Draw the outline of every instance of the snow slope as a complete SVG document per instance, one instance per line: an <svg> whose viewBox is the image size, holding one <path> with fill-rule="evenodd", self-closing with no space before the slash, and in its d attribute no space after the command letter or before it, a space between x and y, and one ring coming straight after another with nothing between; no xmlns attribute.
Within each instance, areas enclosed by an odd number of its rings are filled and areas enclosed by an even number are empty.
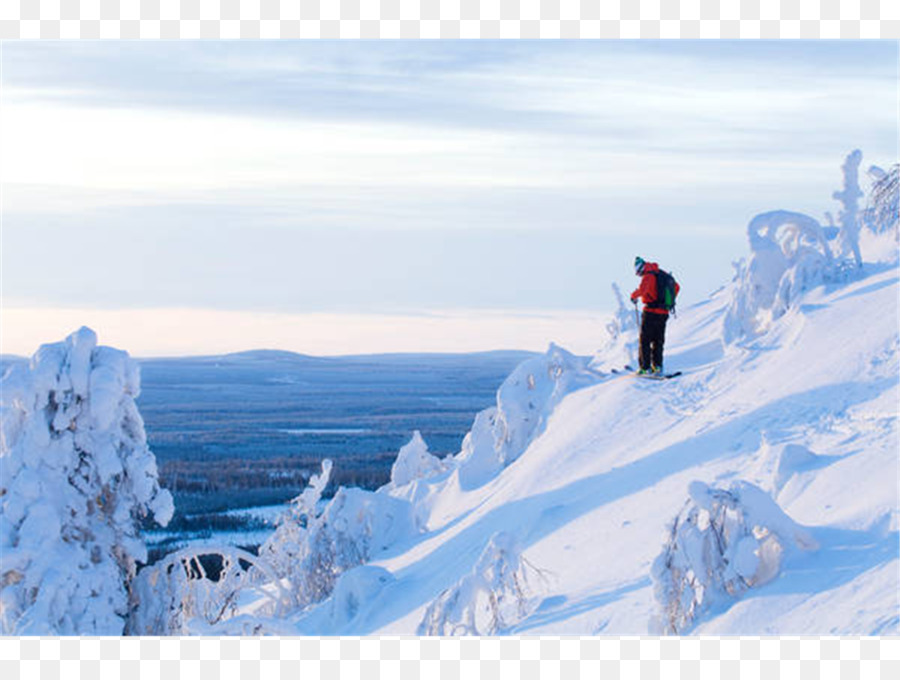
<svg viewBox="0 0 900 680"><path fill-rule="evenodd" d="M597 371L591 385L578 384L551 408L545 426L518 457L482 486L466 489L453 470L388 493L415 499L425 532L388 548L364 567L385 569L391 578L374 579L378 587L358 595L351 617L334 615L334 602L297 616L293 623L300 632L311 634L416 633L431 603L471 572L498 531L518 547L533 572L518 615L506 616L499 632L529 634L644 634L654 631L661 607L655 598L650 568L667 538L670 523L689 501L688 488L696 479L721 488L741 479L766 490L788 516L808 531L819 548L787 554L776 578L730 601L717 603L684 632L714 634L898 634L899 536L898 531L898 286L900 271L895 265L867 264L852 282L816 287L757 339L730 345L722 344L722 323L731 293L725 288L703 303L682 311L669 325L666 368L684 370L684 376L664 383Z"/></svg>

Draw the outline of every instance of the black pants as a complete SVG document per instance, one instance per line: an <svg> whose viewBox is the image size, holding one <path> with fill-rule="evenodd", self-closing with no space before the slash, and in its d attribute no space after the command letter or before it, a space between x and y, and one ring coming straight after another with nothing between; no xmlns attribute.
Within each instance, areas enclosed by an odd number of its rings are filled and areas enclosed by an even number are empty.
<svg viewBox="0 0 900 680"><path fill-rule="evenodd" d="M640 346L639 359L640 369L649 370L653 367L663 368L663 350L665 339L665 331L668 315L654 313L645 311L642 315L642 321L640 333Z"/></svg>

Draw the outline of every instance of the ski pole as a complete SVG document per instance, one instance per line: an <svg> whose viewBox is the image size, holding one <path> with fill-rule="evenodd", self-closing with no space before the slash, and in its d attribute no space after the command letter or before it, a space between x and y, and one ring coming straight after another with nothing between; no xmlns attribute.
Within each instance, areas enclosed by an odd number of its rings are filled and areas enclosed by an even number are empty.
<svg viewBox="0 0 900 680"><path fill-rule="evenodd" d="M638 305L637 300L632 300L633 304L634 304L634 308L636 327L640 329L640 321L638 309Z"/></svg>

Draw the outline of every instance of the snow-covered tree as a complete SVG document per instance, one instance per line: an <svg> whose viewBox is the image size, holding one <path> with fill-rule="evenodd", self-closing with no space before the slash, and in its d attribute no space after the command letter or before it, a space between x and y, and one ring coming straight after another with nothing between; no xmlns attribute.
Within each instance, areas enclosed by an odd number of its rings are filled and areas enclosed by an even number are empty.
<svg viewBox="0 0 900 680"><path fill-rule="evenodd" d="M148 516L165 527L173 513L172 495L159 487L155 457L148 447L142 419L134 402L139 392L139 368L126 352L98 345L94 331L83 327L62 342L42 346L27 365L13 367L0 384L2 428L0 439L0 621L3 634L82 635L121 635L129 612L128 591L138 562L145 562L148 554L138 526Z"/></svg>
<svg viewBox="0 0 900 680"><path fill-rule="evenodd" d="M638 334L638 323L634 306L626 305L624 297L619 287L614 283L612 287L617 303L616 312L606 325L607 339L592 361L591 367L600 370L608 370L612 368L619 368L635 361L637 356Z"/></svg>
<svg viewBox="0 0 900 680"><path fill-rule="evenodd" d="M858 170L863 154L855 149L846 158L842 166L843 188L831 195L841 203L837 225L830 226L828 236L819 221L805 214L782 210L771 211L755 216L748 225L748 236L751 253L747 263L741 262L737 264L731 303L727 311L724 323L725 341L730 342L762 333L797 302L805 292L825 282L846 281L851 269L859 269L863 263L860 242L860 226L865 220L873 221L876 212L869 209L860 213L857 200L863 195L859 185ZM878 215L890 215L890 179L885 179L878 189Z"/></svg>
<svg viewBox="0 0 900 680"><path fill-rule="evenodd" d="M712 488L701 482L693 482L689 487L690 500L672 524L669 537L662 552L653 563L651 571L656 597L662 610L657 632L680 634L690 629L705 612L735 600L749 589L767 583L776 577L786 554L795 548L814 549L817 543L806 530L789 518L763 490L747 482L739 481L727 489Z"/></svg>
<svg viewBox="0 0 900 680"><path fill-rule="evenodd" d="M429 605L417 630L418 635L494 635L508 632L509 628L524 619L532 612L538 591L545 579L544 575L524 558L512 535L506 532L497 532L491 538L472 570L453 586L443 592Z"/></svg>
<svg viewBox="0 0 900 680"><path fill-rule="evenodd" d="M260 548L260 557L270 565L279 578L286 580L294 608L303 608L322 601L330 595L339 576L344 572L367 562L375 555L400 539L418 534L410 502L386 494L371 492L356 488L340 487L330 501L321 508L321 495L327 483L331 468L331 461L325 461L321 475L314 476L309 486L293 503L292 509L284 515L274 533Z"/></svg>
<svg viewBox="0 0 900 680"><path fill-rule="evenodd" d="M759 214L752 219L748 226L748 237L751 253L748 264L740 263L737 268L732 300L725 317L724 332L726 342L763 332L771 322L781 317L802 293L831 278L835 269L834 259L828 245L821 225L817 220L801 213L779 210Z"/></svg>
<svg viewBox="0 0 900 680"><path fill-rule="evenodd" d="M873 181L866 208L863 213L863 221L866 227L877 234L890 231L897 232L900 227L900 164L896 164L887 172L876 166L871 166L868 172Z"/></svg>
<svg viewBox="0 0 900 680"><path fill-rule="evenodd" d="M431 454L419 431L415 431L410 441L401 448L392 467L390 481L378 489L378 494L386 494L410 502L416 526L420 531L426 529L430 517L431 507L427 500L434 492L440 481L446 479L448 472L455 468L452 456L442 459Z"/></svg>
<svg viewBox="0 0 900 680"><path fill-rule="evenodd" d="M420 432L416 429L410 441L399 450L397 457L392 466L389 486L395 489L404 486L417 479L426 479L444 472L446 467L442 460L431 454Z"/></svg>
<svg viewBox="0 0 900 680"><path fill-rule="evenodd" d="M860 252L859 241L860 226L858 210L858 200L864 195L859 186L858 175L858 169L862 159L862 152L857 149L848 154L842 166L843 180L842 190L833 192L832 197L841 202L842 208L838 215L840 226L840 243L843 254L848 257L852 256L857 267L862 267L862 257Z"/></svg>
<svg viewBox="0 0 900 680"><path fill-rule="evenodd" d="M333 466L332 461L326 458L322 463L322 470L320 474L312 476L307 486L301 494L291 501L289 509L278 520L276 531L260 548L260 555L272 566L279 578L283 578L296 586L289 589L295 606L307 603L302 585L308 566L300 563L309 552L308 542L310 532L314 529L322 511L320 506L321 496L328 483Z"/></svg>
<svg viewBox="0 0 900 680"><path fill-rule="evenodd" d="M894 165L889 171L873 166L869 168L868 174L872 181L872 185L866 201L866 207L861 213L861 221L864 227L861 236L861 248L869 261L896 264L900 259L900 165Z"/></svg>

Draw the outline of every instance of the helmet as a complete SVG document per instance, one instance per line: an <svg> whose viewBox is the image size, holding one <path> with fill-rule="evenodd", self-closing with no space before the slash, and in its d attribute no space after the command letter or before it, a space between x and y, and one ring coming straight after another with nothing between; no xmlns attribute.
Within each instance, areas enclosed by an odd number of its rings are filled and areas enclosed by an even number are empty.
<svg viewBox="0 0 900 680"><path fill-rule="evenodd" d="M640 256L637 256L634 261L634 269L636 275L642 275L644 270L645 262Z"/></svg>

